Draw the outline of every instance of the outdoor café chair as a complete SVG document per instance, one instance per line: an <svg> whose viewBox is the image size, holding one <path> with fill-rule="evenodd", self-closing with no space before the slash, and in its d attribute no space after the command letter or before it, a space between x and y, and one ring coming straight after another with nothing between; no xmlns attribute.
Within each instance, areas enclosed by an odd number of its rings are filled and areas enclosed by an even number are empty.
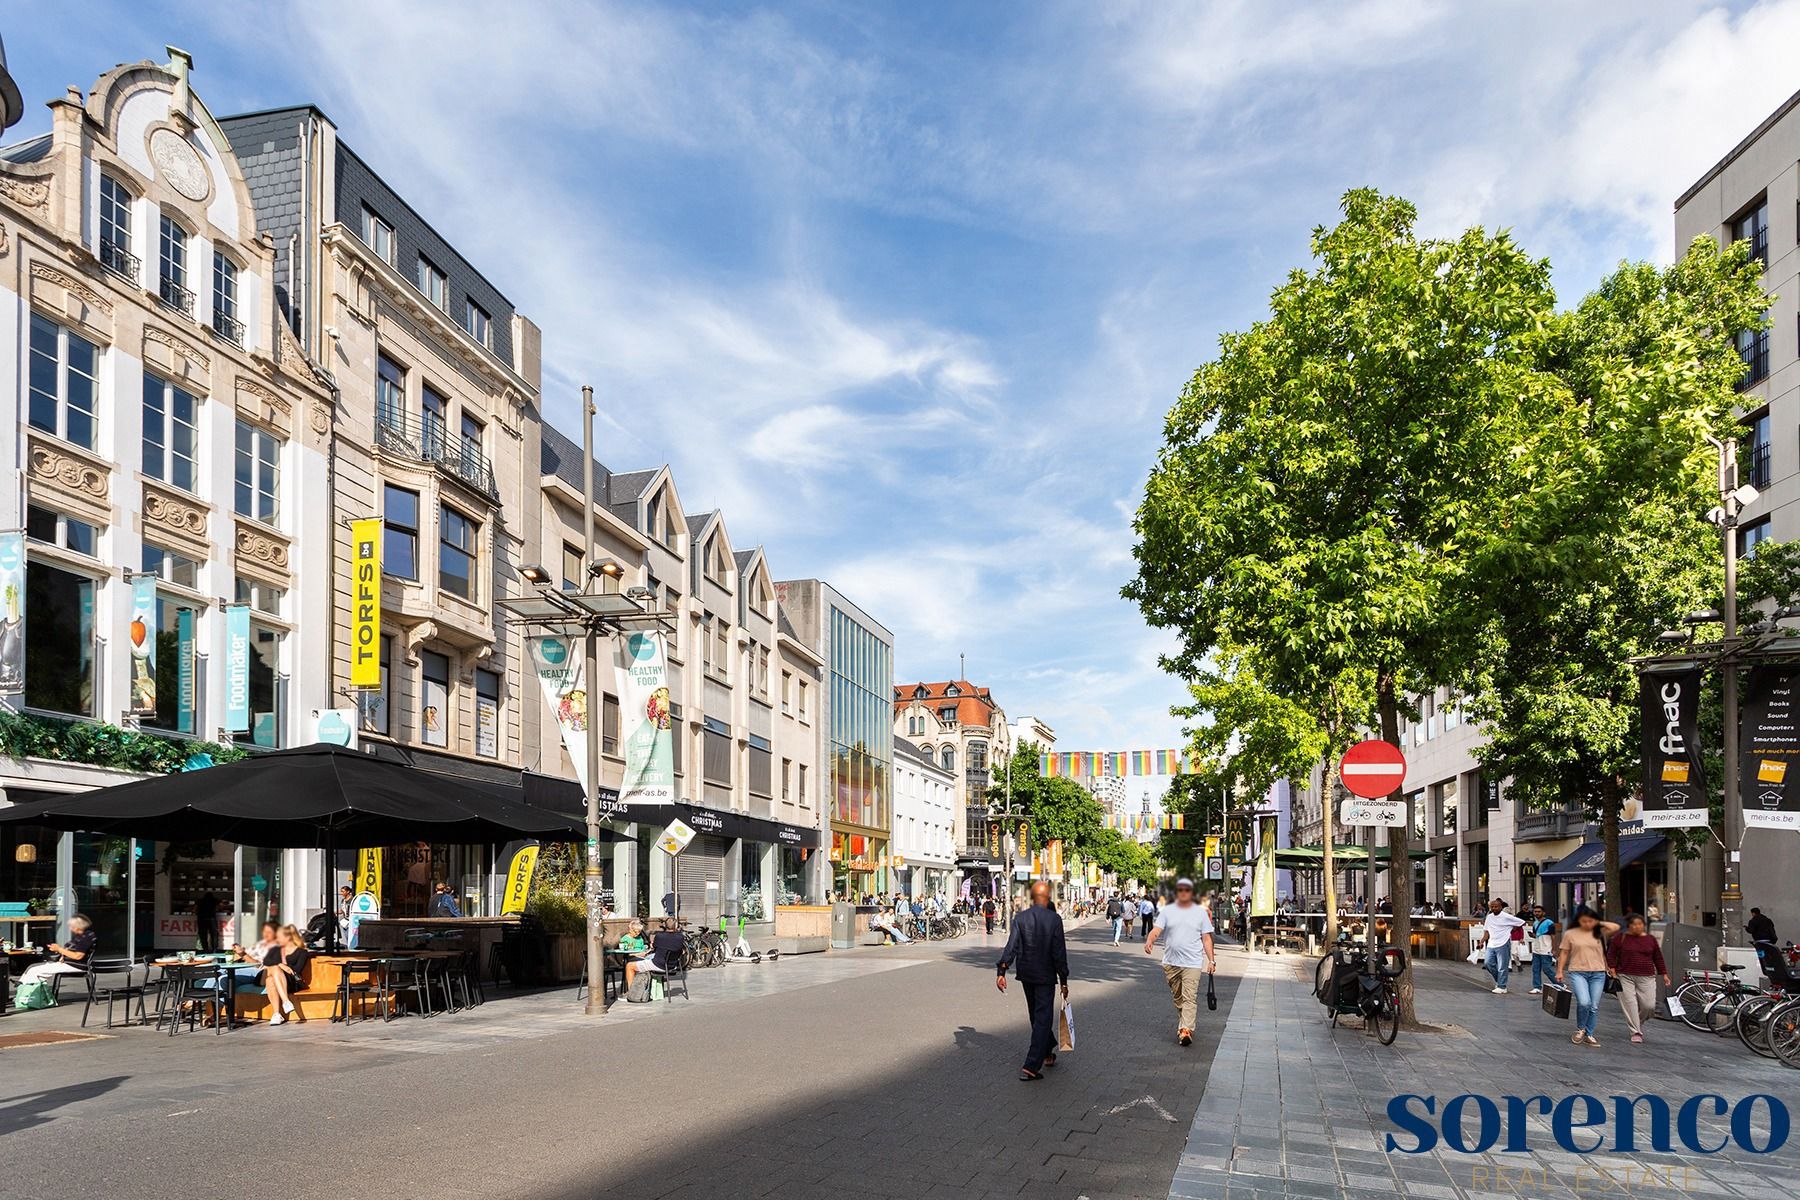
<svg viewBox="0 0 1800 1200"><path fill-rule="evenodd" d="M380 1008L383 987L379 972L380 964L373 960L343 962L331 1021L349 1023L353 1004L359 1011L358 1019L366 1019L370 1014L371 1007Z"/></svg>
<svg viewBox="0 0 1800 1200"><path fill-rule="evenodd" d="M420 960L413 958L396 958L387 961L386 983L382 994L384 1003L384 1018L390 1021L395 1018L394 1000L403 993L412 995L416 1004L416 1010L420 1016L431 1016L428 976L422 968Z"/></svg>
<svg viewBox="0 0 1800 1200"><path fill-rule="evenodd" d="M466 950L458 953L453 957L444 960L444 974L447 995L452 996L452 1007L469 1008L476 1004L475 993L479 986L477 959L474 952ZM454 1002L459 995L460 1006Z"/></svg>
<svg viewBox="0 0 1800 1200"><path fill-rule="evenodd" d="M145 985L134 983L136 964L132 958L96 958L86 973L87 997L81 1024L85 1028L94 1005L104 998L107 1009L106 1029L114 1028L114 1003L122 998L126 1004L126 1025L132 1024L131 1005L134 1000L138 1003L140 1019L144 1018L144 1005Z"/></svg>
<svg viewBox="0 0 1800 1200"><path fill-rule="evenodd" d="M167 1013L172 1037L179 1028L184 1018L192 1031L201 1012L210 1006L213 1014L215 1033L221 1033L231 1021L232 993L232 975L213 961L182 964L166 968L165 977L171 981L170 1007Z"/></svg>

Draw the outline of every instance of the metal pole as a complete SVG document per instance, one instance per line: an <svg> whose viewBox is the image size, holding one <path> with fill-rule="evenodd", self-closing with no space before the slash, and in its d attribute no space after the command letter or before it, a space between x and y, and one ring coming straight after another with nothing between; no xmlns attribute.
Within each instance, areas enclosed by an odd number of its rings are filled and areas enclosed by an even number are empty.
<svg viewBox="0 0 1800 1200"><path fill-rule="evenodd" d="M1741 930L1739 918L1742 900L1739 856L1743 833L1743 814L1739 775L1739 694L1736 668L1728 658L1722 669L1724 744L1723 784L1724 876L1720 921L1721 944L1730 946ZM1740 506L1737 496L1737 442L1727 439L1718 443L1723 517L1721 524L1724 558L1723 633L1729 655L1730 644L1737 634L1737 529Z"/></svg>
<svg viewBox="0 0 1800 1200"><path fill-rule="evenodd" d="M587 997L585 1014L596 1018L606 1013L604 974L604 927L601 914L600 820L598 798L601 749L598 692L598 629L590 619L585 638L584 682L587 693L586 785L587 837L584 880L587 909ZM595 542L593 446L595 408L592 386L582 387L584 440L583 447L584 520L583 591L591 585Z"/></svg>

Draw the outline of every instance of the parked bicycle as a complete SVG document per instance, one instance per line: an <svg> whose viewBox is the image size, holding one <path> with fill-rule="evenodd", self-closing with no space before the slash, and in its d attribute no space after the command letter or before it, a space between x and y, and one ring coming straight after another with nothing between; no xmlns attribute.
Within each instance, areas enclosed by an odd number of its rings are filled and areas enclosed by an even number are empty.
<svg viewBox="0 0 1800 1200"><path fill-rule="evenodd" d="M1330 1013L1331 1024L1335 1028L1340 1016L1357 1016L1363 1018L1365 1030L1376 1036L1383 1045L1390 1045L1396 1040L1400 1021L1400 1009L1395 981L1404 969L1405 953L1397 947L1378 947L1372 954L1368 948L1350 942L1347 935L1340 933L1337 945L1321 959L1315 970L1315 995Z"/></svg>

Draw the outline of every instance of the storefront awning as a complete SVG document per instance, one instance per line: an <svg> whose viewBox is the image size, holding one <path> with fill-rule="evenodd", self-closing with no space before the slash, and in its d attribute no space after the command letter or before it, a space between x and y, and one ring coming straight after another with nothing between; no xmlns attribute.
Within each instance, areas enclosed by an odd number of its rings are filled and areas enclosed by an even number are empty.
<svg viewBox="0 0 1800 1200"><path fill-rule="evenodd" d="M749 815L680 802L670 805L634 805L613 803L603 805L603 818L619 823L634 822L661 828L677 818L701 834L802 848L818 848L822 843L821 831L816 828L795 825Z"/></svg>
<svg viewBox="0 0 1800 1200"><path fill-rule="evenodd" d="M1605 875L1605 847L1601 840L1587 842L1555 863L1540 870L1538 878L1552 882L1580 882L1601 880ZM1661 846L1666 840L1662 835L1641 835L1637 836L1623 836L1618 839L1620 867L1626 866Z"/></svg>

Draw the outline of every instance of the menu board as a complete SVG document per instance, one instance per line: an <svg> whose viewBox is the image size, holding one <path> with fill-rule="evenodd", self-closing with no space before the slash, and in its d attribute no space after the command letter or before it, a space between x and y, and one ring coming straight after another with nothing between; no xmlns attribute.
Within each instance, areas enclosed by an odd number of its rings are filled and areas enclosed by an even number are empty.
<svg viewBox="0 0 1800 1200"><path fill-rule="evenodd" d="M1740 739L1740 790L1745 827L1800 829L1800 708L1796 708L1800 669L1787 665L1757 667L1750 671L1741 708Z"/></svg>

